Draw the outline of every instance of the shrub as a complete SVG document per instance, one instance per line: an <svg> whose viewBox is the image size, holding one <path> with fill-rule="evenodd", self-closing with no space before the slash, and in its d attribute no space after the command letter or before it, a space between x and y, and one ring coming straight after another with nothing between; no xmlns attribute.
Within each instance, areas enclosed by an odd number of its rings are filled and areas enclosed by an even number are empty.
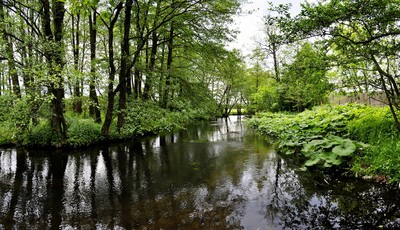
<svg viewBox="0 0 400 230"><path fill-rule="evenodd" d="M44 120L40 120L38 125L34 126L31 127L29 132L25 133L24 142L22 142L26 145L43 146L51 145L50 144L54 141L55 137L53 134L50 122L46 119L42 119Z"/></svg>
<svg viewBox="0 0 400 230"><path fill-rule="evenodd" d="M390 138L398 136L398 131L395 126L392 116L388 107L382 108L374 108L370 107L361 115L359 119L352 120L348 125L348 129L349 135L353 138L366 142L371 143L376 143L383 139Z"/></svg>
<svg viewBox="0 0 400 230"><path fill-rule="evenodd" d="M5 121L0 123L0 145L12 144L13 143L16 141L17 129L15 125L11 122L9 121Z"/></svg>
<svg viewBox="0 0 400 230"><path fill-rule="evenodd" d="M68 144L75 147L78 146L82 146L92 144L98 142L102 139L101 130L101 124L96 123L91 119L85 119L71 118L71 117L67 119L68 125Z"/></svg>

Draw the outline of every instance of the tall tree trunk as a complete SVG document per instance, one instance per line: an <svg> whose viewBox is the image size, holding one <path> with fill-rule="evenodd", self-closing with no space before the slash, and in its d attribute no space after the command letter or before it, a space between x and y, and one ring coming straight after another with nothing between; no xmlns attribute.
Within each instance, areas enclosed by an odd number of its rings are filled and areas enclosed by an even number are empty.
<svg viewBox="0 0 400 230"><path fill-rule="evenodd" d="M158 36L156 31L153 31L152 36L152 44L150 56L150 59L148 67L149 70L148 77L146 80L143 95L143 99L147 100L148 99L150 98L151 90L150 90L152 86L155 72L155 67L156 57L158 46Z"/></svg>
<svg viewBox="0 0 400 230"><path fill-rule="evenodd" d="M103 123L101 132L104 137L109 137L109 132L113 117L114 104L115 98L114 83L116 72L116 68L114 62L114 49L113 45L114 41L114 28L120 13L122 9L122 1L117 6L113 17L109 25L103 21L106 26L107 26L108 30L108 51L109 69L108 90L107 94L108 94L107 110L106 113L104 123Z"/></svg>
<svg viewBox="0 0 400 230"><path fill-rule="evenodd" d="M280 80L280 75L278 59L277 54L277 48L278 50L277 44L273 43L272 46L272 52L274 64L275 79L279 84Z"/></svg>
<svg viewBox="0 0 400 230"><path fill-rule="evenodd" d="M152 87L154 75L155 66L157 50L158 50L158 42L159 36L158 38L157 30L153 30L151 34L152 47L151 48L150 61L148 67L149 70L148 77L146 80L143 95L143 99L145 99L145 100L150 98L150 88ZM156 28L157 24L157 18L160 13L160 5L158 0L157 3L155 18L153 24L153 28Z"/></svg>
<svg viewBox="0 0 400 230"><path fill-rule="evenodd" d="M117 126L119 130L123 128L125 121L126 110L127 84L127 79L130 74L129 64L128 62L130 54L130 44L129 39L131 20L132 0L126 0L125 7L124 31L123 40L122 39L121 49L122 56L121 59L121 64L119 78L119 109Z"/></svg>
<svg viewBox="0 0 400 230"><path fill-rule="evenodd" d="M80 42L80 16L79 11L76 16L76 19L74 15L72 17L72 39L73 57L75 74L79 73L79 56L80 50L79 46ZM76 113L81 114L82 112L82 104L80 84L80 79L79 75L75 76L74 83L74 92L73 107L73 111Z"/></svg>
<svg viewBox="0 0 400 230"><path fill-rule="evenodd" d="M63 66L63 47L62 43L63 33L62 34L65 10L63 1L54 1L52 7L54 35L52 31L50 7L49 0L41 0L42 6L42 10L41 12L42 16L43 28L46 42L44 52L46 58L50 69L49 73L54 79L49 85L49 92L52 96L51 101L52 115L51 122L52 128L55 134L59 135L61 143L60 144L65 142L67 138L67 128L64 116L64 103L63 105L64 94L63 81L61 73Z"/></svg>
<svg viewBox="0 0 400 230"><path fill-rule="evenodd" d="M159 84L158 89L159 101L158 101L160 106L162 106L163 100L163 92L164 84L163 86L164 78L164 74L160 74L159 77ZM161 52L160 69L162 70L164 69L165 61L165 51L166 47L164 43L162 46Z"/></svg>
<svg viewBox="0 0 400 230"><path fill-rule="evenodd" d="M14 94L19 98L21 97L18 75L16 68L16 64L15 63L13 45L7 34L7 32L5 22L5 12L3 7L4 3L3 0L0 0L0 28L5 44L6 42L5 49L5 55L8 62L8 70L11 78L12 84L12 89Z"/></svg>
<svg viewBox="0 0 400 230"><path fill-rule="evenodd" d="M141 79L142 78L140 70L137 68L135 68L134 71L134 94L135 98L140 98L142 94L141 89L142 88Z"/></svg>
<svg viewBox="0 0 400 230"><path fill-rule="evenodd" d="M91 12L89 16L89 20L90 40L90 59L91 63L90 68L90 72L89 93L90 103L89 110L90 116L94 119L96 123L101 123L101 115L99 106L99 102L96 91L96 43L97 35L96 14L95 12Z"/></svg>
<svg viewBox="0 0 400 230"><path fill-rule="evenodd" d="M36 56L33 51L34 49L33 43L29 37L34 37L34 31L30 27L26 28L25 25L21 25L20 29L22 38L20 38L24 41L28 41L27 45L20 47L22 48L21 55L21 62L24 67L24 71L22 71L23 83L25 89L25 93L27 98L27 101L30 107L30 113L32 122L35 126L39 124L38 113L42 100L38 100L38 98L42 98L40 90L35 90L35 84L33 74L31 70L33 67L34 60ZM30 9L29 13L29 17L32 22L34 19L34 10Z"/></svg>
<svg viewBox="0 0 400 230"><path fill-rule="evenodd" d="M165 81L165 86L164 90L163 99L161 107L163 108L167 108L168 104L170 87L173 69L172 70L173 54L173 41L174 31L173 22L171 22L171 24L169 34L169 38L167 46L168 48L167 67L167 73Z"/></svg>

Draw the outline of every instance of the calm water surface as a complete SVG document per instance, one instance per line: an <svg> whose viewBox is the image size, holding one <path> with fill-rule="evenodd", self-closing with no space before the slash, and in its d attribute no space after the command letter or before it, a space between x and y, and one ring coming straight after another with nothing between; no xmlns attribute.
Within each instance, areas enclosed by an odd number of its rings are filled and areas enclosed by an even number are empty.
<svg viewBox="0 0 400 230"><path fill-rule="evenodd" d="M85 150L69 152L32 151L21 149L0 149L0 229L255 229L360 229L393 228L399 227L400 192L375 184L346 179L330 178L326 176L298 171L296 166L289 164L275 153L274 147L252 132L245 130L241 117L230 117L190 128L186 131L109 146L98 146Z"/></svg>

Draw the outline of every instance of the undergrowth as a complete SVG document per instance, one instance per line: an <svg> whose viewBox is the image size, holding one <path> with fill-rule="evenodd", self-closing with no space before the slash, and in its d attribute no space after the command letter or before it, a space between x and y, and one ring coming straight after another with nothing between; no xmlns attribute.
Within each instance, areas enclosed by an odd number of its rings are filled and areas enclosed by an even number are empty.
<svg viewBox="0 0 400 230"><path fill-rule="evenodd" d="M117 118L117 110L115 113L111 128L109 140L121 140L134 137L171 131L183 128L197 120L204 119L208 119L216 115L213 108L204 109L200 108L193 108L188 104L181 102L172 109L161 109L157 103L153 102L134 100L129 102L126 116L125 125L120 131L116 128ZM46 114L39 119L37 124L34 124L29 118L23 117L24 111L20 111L21 106L10 103L9 107L10 113L0 114L0 145L5 145L14 144L28 146L53 146L61 141L51 128L50 119L50 115ZM101 129L102 125L94 122L94 120L82 114L75 114L71 112L66 112L67 134L68 136L66 146L73 147L79 147L97 143L105 139L101 134ZM49 110L45 106L44 111Z"/></svg>
<svg viewBox="0 0 400 230"><path fill-rule="evenodd" d="M335 167L345 168L351 170L357 175L385 175L390 182L400 182L400 140L398 132L394 125L393 119L388 108L375 108L358 104L348 104L346 105L325 105L316 107L298 114L286 113L261 113L248 120L248 125L261 133L276 138L279 144L278 151L285 154L291 155L296 154L304 163L302 169L313 168L325 169Z"/></svg>

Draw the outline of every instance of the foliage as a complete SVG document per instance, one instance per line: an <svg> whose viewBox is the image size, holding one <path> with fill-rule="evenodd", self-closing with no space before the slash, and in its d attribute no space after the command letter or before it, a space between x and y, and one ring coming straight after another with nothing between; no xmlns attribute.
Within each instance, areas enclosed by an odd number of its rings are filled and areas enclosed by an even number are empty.
<svg viewBox="0 0 400 230"><path fill-rule="evenodd" d="M392 111L393 121L400 131L400 123L398 115L394 108L400 108L398 99L400 95L398 80L397 82L399 61L398 56L400 51L400 47L398 43L399 39L400 30L398 26L400 20L398 16L400 12L399 7L394 7L399 4L399 0L377 0L365 1L357 0L353 1L347 0L343 1L329 0L316 3L307 3L303 5L301 13L291 19L286 8L277 12L281 14L276 18L276 21L288 40L295 41L312 37L323 41L330 48L331 61L331 65L338 66L345 71L351 70L346 75L344 80L349 83L351 88L359 88L361 82L365 89L377 92L384 92L388 98L388 103L393 109Z"/></svg>
<svg viewBox="0 0 400 230"><path fill-rule="evenodd" d="M275 83L272 79L271 81L271 85L268 85L262 86L258 89L256 93L252 94L252 103L250 108L255 111L267 111L276 112L280 110L280 99L279 94Z"/></svg>
<svg viewBox="0 0 400 230"><path fill-rule="evenodd" d="M369 107L363 114L359 119L351 121L348 125L348 131L350 136L355 139L365 142L372 143L376 143L381 141L382 137L389 138L397 138L399 134L393 122L393 119L391 115L389 107L379 108L373 108Z"/></svg>
<svg viewBox="0 0 400 230"><path fill-rule="evenodd" d="M75 147L78 146L83 146L91 144L96 143L102 140L101 132L101 125L97 123L96 123L91 119L85 119L69 118L67 119L68 125L68 144Z"/></svg>
<svg viewBox="0 0 400 230"><path fill-rule="evenodd" d="M326 75L327 69L324 58L325 54L314 49L314 47L309 43L305 43L297 53L294 58L293 63L285 66L282 71L281 82L281 90L280 92L283 98L283 103L285 110L294 111L302 111L306 108L310 108L316 105L325 103L331 87Z"/></svg>
<svg viewBox="0 0 400 230"><path fill-rule="evenodd" d="M147 134L155 134L163 132L171 132L171 131L184 128L186 124L192 123L199 119L208 119L215 116L215 109L207 110L207 108L191 108L188 102L180 101L174 101L175 109L180 109L171 111L167 109L160 108L156 102L152 103L135 100L129 103L126 120L126 124L119 134L114 131L114 137L124 137L141 136Z"/></svg>
<svg viewBox="0 0 400 230"><path fill-rule="evenodd" d="M122 135L134 134L153 133L181 126L191 119L203 119L216 115L218 103L229 104L239 100L241 87L240 72L243 67L242 57L236 52L227 51L224 44L232 38L233 32L228 25L242 4L241 0L171 1L78 1L74 0L60 1L43 0L39 2L24 0L4 1L0 5L0 52L2 56L0 80L0 122L8 122L13 125L13 142L63 145L61 144L79 145L100 139L96 136L97 125L85 120L89 115L99 122L103 122L104 136L108 136L111 124L117 122L118 130ZM145 101L141 107L150 111L145 115L158 122L138 123L144 127L137 127L136 122L124 125L127 114L126 102L133 98ZM220 85L229 86L229 92L223 95L224 89L212 86ZM161 105L164 110L157 107L147 108L144 104ZM53 136L46 129L49 120L53 131ZM42 141L35 136L42 132L45 136Z"/></svg>
<svg viewBox="0 0 400 230"><path fill-rule="evenodd" d="M1 122L0 123L0 145L5 145L15 143L17 130L16 126L11 122L9 121L3 121Z"/></svg>
<svg viewBox="0 0 400 230"><path fill-rule="evenodd" d="M352 120L359 119L364 112L368 111L369 107L361 105L350 104L343 106L336 106L326 105L312 108L314 110L307 110L299 114L281 113L262 113L253 118L248 121L249 126L254 128L265 135L276 137L279 143L279 151L288 154L298 153L306 159L305 166L309 167L314 166L330 167L333 165L339 165L344 162L343 159L353 157L356 152L359 152L364 145L346 138L348 136L347 126Z"/></svg>
<svg viewBox="0 0 400 230"><path fill-rule="evenodd" d="M362 149L368 146L360 142L356 142L349 139L344 139L338 136L331 135L321 139L315 139L307 143L303 146L302 153L308 160L303 164L307 167L321 165L325 168L328 168L332 166L337 166L342 164L349 157L353 156L357 149Z"/></svg>
<svg viewBox="0 0 400 230"><path fill-rule="evenodd" d="M55 136L53 133L49 120L45 119L46 120L40 120L38 124L39 125L34 126L30 128L29 132L25 133L24 136L24 140L23 144L31 146L49 146L49 145L58 140L55 140Z"/></svg>
<svg viewBox="0 0 400 230"><path fill-rule="evenodd" d="M367 176L381 175L386 176L389 180L389 182L400 182L400 154L400 136L393 121L389 108L385 107L386 108L369 108L367 112L359 119L351 121L348 126L349 134L352 137L370 144L370 148L366 149L365 154L356 157L354 165L352 170L359 175L369 175Z"/></svg>
<svg viewBox="0 0 400 230"><path fill-rule="evenodd" d="M1 95L0 98L0 121L5 121L9 119L10 118L11 108L12 110L13 101L15 98L15 96L11 94L7 94L5 95Z"/></svg>
<svg viewBox="0 0 400 230"><path fill-rule="evenodd" d="M348 105L334 106L326 105L313 108L313 110L307 110L299 114L279 113L262 113L248 120L248 124L263 134L272 136L278 139L280 152L288 154L298 153L304 159L304 168L310 167L327 168L341 166L350 166L355 175L360 176L380 176L388 179L389 182L400 182L400 158L399 154L400 150L400 136L393 122L393 118L388 107L379 108L366 106L357 104L346 104Z"/></svg>

